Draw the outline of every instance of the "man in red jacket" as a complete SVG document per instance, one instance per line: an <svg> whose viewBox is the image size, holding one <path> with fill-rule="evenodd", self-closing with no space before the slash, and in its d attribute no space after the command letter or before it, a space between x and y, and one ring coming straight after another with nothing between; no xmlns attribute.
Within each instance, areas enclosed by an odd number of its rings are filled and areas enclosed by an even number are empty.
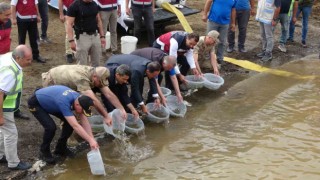
<svg viewBox="0 0 320 180"><path fill-rule="evenodd" d="M118 16L121 16L121 9L120 0L99 0L95 1L97 2L101 16L103 27L105 34L107 31L107 29L109 26L111 45L111 50L112 54L116 54L117 52L117 22Z"/></svg>
<svg viewBox="0 0 320 180"><path fill-rule="evenodd" d="M0 55L3 54L4 54L10 51L10 45L11 41L10 37L11 29L11 22L10 18L11 14L10 5L3 2L1 2L0 5Z"/></svg>
<svg viewBox="0 0 320 180"><path fill-rule="evenodd" d="M31 48L32 49L33 59L34 60L40 63L46 63L46 62L41 56L40 58L39 51L37 41L37 22L40 22L39 12L38 9L37 0L11 0L12 23L17 25L18 28L19 44L25 44L27 32L28 32L29 39Z"/></svg>

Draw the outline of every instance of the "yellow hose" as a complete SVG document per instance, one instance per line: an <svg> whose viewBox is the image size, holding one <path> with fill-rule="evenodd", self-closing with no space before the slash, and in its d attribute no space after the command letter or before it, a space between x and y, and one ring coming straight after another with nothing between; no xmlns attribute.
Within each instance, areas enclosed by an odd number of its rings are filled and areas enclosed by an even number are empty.
<svg viewBox="0 0 320 180"><path fill-rule="evenodd" d="M179 10L174 6L166 2L161 4L162 8L166 10L175 14L178 18L182 26L186 32L190 33L194 32L193 31L182 12Z"/></svg>
<svg viewBox="0 0 320 180"><path fill-rule="evenodd" d="M308 76L304 76L281 70L267 68L251 62L247 60L237 60L233 58L225 57L224 56L224 61L237 65L246 69L253 70L253 71L269 73L275 75L287 77L291 77L299 79L313 79L317 76L311 76L313 75Z"/></svg>

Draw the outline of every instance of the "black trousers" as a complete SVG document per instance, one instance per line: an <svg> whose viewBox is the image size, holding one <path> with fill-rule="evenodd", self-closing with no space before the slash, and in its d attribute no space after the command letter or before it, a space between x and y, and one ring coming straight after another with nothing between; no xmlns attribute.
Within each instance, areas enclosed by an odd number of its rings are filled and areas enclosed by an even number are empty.
<svg viewBox="0 0 320 180"><path fill-rule="evenodd" d="M185 56L183 55L178 55L177 60L177 65L180 66L179 69L181 74L185 76L185 74L186 76L188 72L190 68L190 67ZM165 74L166 88L168 88L172 90L174 89L170 76L169 71L166 71ZM181 84L180 80L179 83L180 84Z"/></svg>
<svg viewBox="0 0 320 180"><path fill-rule="evenodd" d="M46 111L42 108L37 99L34 93L29 99L28 102L28 106L30 111L39 122L44 128L43 142L42 143L40 147L40 151L43 153L51 153L50 149L50 145L54 137L56 129L56 125L54 121ZM55 150L57 152L64 152L67 148L67 142L68 138L72 135L73 129L69 124L62 114L51 114L61 119L64 123L62 129L62 131L59 139L58 140Z"/></svg>
<svg viewBox="0 0 320 180"><path fill-rule="evenodd" d="M154 15L152 9L152 7L147 7L131 6L133 16L134 20L134 36L138 38L138 42L141 39L142 35L142 23L144 20L145 27L147 31L148 41L149 48L150 47L152 47L154 40L155 42L154 23ZM144 33L143 36L145 36Z"/></svg>
<svg viewBox="0 0 320 180"><path fill-rule="evenodd" d="M32 49L33 59L37 59L39 56L39 51L37 41L37 21L30 21L28 22L17 22L18 32L19 45L24 44L25 44L26 38L27 33L28 33L31 49Z"/></svg>

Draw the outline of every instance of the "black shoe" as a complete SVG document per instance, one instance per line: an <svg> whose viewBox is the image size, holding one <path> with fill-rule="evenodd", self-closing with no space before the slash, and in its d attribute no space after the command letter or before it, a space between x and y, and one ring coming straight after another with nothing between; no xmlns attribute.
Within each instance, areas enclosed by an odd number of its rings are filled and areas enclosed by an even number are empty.
<svg viewBox="0 0 320 180"><path fill-rule="evenodd" d="M66 149L62 151L58 150L56 150L55 149L54 154L58 156L65 157L74 158L75 157L75 153L70 150L71 149L66 148Z"/></svg>
<svg viewBox="0 0 320 180"><path fill-rule="evenodd" d="M306 41L302 41L301 43L303 48L307 48Z"/></svg>
<svg viewBox="0 0 320 180"><path fill-rule="evenodd" d="M267 62L271 60L272 60L272 53L270 52L265 52L265 54L261 59L261 61L266 62Z"/></svg>
<svg viewBox="0 0 320 180"><path fill-rule="evenodd" d="M39 63L46 63L46 60L39 56L40 57L35 58L34 60L38 62Z"/></svg>
<svg viewBox="0 0 320 180"><path fill-rule="evenodd" d="M32 166L30 164L20 161L20 163L15 167L9 167L10 170L27 170L31 168Z"/></svg>
<svg viewBox="0 0 320 180"><path fill-rule="evenodd" d="M240 53L246 53L248 51L243 47L239 47L238 50Z"/></svg>
<svg viewBox="0 0 320 180"><path fill-rule="evenodd" d="M14 112L14 117L17 118L24 119L25 120L29 120L30 119L28 115L24 113L21 112L21 111L18 111Z"/></svg>
<svg viewBox="0 0 320 180"><path fill-rule="evenodd" d="M53 157L51 153L46 153L40 152L39 159L43 160L44 161L49 164L55 164L56 162L55 158Z"/></svg>
<svg viewBox="0 0 320 180"><path fill-rule="evenodd" d="M288 37L287 42L293 43L295 41L293 39L289 38Z"/></svg>
<svg viewBox="0 0 320 180"><path fill-rule="evenodd" d="M7 161L6 156L4 156L0 159L0 163L7 163Z"/></svg>
<svg viewBox="0 0 320 180"><path fill-rule="evenodd" d="M71 54L67 54L66 57L66 61L71 64L73 61L73 55Z"/></svg>
<svg viewBox="0 0 320 180"><path fill-rule="evenodd" d="M234 50L235 52L235 48L232 46L228 46L227 50L225 50L229 53L233 52Z"/></svg>
<svg viewBox="0 0 320 180"><path fill-rule="evenodd" d="M262 51L256 55L257 57L261 58L265 56L265 51Z"/></svg>

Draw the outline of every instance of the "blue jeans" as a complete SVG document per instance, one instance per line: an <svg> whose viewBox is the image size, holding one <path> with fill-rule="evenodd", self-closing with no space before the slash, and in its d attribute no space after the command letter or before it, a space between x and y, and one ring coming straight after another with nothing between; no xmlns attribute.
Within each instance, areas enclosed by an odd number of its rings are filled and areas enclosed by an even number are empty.
<svg viewBox="0 0 320 180"><path fill-rule="evenodd" d="M39 12L41 19L41 37L42 39L47 38L48 21L48 5L47 0L39 0L38 2L38 6ZM38 38L39 36L39 31L38 33Z"/></svg>
<svg viewBox="0 0 320 180"><path fill-rule="evenodd" d="M281 34L279 42L282 44L286 44L287 40L287 36L288 30L289 19L288 14L284 13L283 14L279 14L279 19L278 17L277 24L280 20L281 28Z"/></svg>
<svg viewBox="0 0 320 180"><path fill-rule="evenodd" d="M217 47L217 59L220 64L223 60L224 56L224 52L227 42L227 38L229 26L229 24L224 25L213 22L209 20L208 19L207 29L207 33L212 30L217 30L215 31L219 32L219 41L220 41Z"/></svg>
<svg viewBox="0 0 320 180"><path fill-rule="evenodd" d="M308 30L308 23L309 15L310 15L312 10L312 6L307 6L309 7L298 7L298 11L296 15L297 19L302 11L302 41L306 41L306 38ZM292 39L293 41L294 37L295 25L294 25L291 20L290 24L289 33L289 39Z"/></svg>

